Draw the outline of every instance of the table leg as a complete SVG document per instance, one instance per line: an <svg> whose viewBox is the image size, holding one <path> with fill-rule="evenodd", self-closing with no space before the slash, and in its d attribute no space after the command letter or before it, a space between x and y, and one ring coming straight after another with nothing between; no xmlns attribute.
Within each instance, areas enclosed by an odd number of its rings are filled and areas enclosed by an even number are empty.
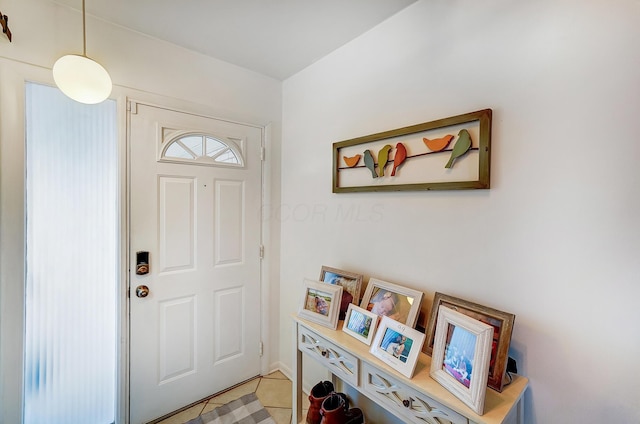
<svg viewBox="0 0 640 424"><path fill-rule="evenodd" d="M522 396L518 401L517 406L516 404L517 412L516 414L517 416L516 420L518 424L524 424L524 396Z"/></svg>
<svg viewBox="0 0 640 424"><path fill-rule="evenodd" d="M292 424L299 424L302 420L302 353L298 348L298 324L294 321L293 336L294 352L292 368L293 377L292 392Z"/></svg>

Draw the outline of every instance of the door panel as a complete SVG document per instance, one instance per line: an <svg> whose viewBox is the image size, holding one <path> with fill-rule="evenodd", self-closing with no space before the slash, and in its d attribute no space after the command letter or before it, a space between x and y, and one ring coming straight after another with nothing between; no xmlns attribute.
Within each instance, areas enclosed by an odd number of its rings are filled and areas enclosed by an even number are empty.
<svg viewBox="0 0 640 424"><path fill-rule="evenodd" d="M180 178L159 176L159 232L160 272L193 270L195 265L196 225L196 212L197 206L195 196L195 187L196 181L192 178Z"/></svg>
<svg viewBox="0 0 640 424"><path fill-rule="evenodd" d="M130 170L130 252L135 265L136 251L149 251L149 274L137 275L135 266L131 266L130 333L130 412L132 424L150 421L259 374L260 323L255 317L260 314L260 267L261 129L136 103L129 116ZM212 157L194 158L193 163L179 163L161 158L163 151L195 151L209 143L197 143L200 136L209 136L240 149L242 160L237 166L212 165ZM189 136L178 149L167 149L167 142L181 135ZM149 286L149 296L141 298L135 296L135 288L141 285Z"/></svg>
<svg viewBox="0 0 640 424"><path fill-rule="evenodd" d="M214 293L214 302L217 321L223 321L229 323L212 334L214 341L214 362L218 364L242 355L244 348L243 338L240 336L245 332L243 315L241 312L244 308L245 293L243 287L233 287L228 289L218 291Z"/></svg>
<svg viewBox="0 0 640 424"><path fill-rule="evenodd" d="M241 181L230 181L216 180L215 185L216 198L215 225L216 247L215 251L216 255L215 265L241 265L243 260L242 254L244 250L243 245L244 222L246 218L244 211L244 183Z"/></svg>
<svg viewBox="0 0 640 424"><path fill-rule="evenodd" d="M195 372L195 359L196 355L195 342L195 299L193 295L179 299L173 299L159 302L159 348L160 358L159 383L163 384L180 377Z"/></svg>

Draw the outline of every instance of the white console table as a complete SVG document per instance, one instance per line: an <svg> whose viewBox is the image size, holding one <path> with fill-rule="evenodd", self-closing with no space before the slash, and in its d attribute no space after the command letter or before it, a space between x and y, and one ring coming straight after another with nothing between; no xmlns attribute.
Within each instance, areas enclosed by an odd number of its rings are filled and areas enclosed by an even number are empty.
<svg viewBox="0 0 640 424"><path fill-rule="evenodd" d="M496 424L510 422L523 423L524 417L523 395L528 385L528 379L514 374L512 382L500 393L487 388L484 415L478 415L437 382L429 376L431 358L421 352L413 378L408 379L369 353L369 347L342 331L343 321L340 321L336 331L294 316L293 397L293 407L292 424L303 422L302 412L302 357L303 353L313 358L329 370L335 383L339 379L348 384L373 401L405 422L425 424Z"/></svg>

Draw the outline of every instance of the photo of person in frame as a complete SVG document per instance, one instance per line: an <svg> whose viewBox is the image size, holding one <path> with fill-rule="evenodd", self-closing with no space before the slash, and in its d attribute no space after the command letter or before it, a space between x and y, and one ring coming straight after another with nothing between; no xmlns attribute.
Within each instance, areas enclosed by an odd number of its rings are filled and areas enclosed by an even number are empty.
<svg viewBox="0 0 640 424"><path fill-rule="evenodd" d="M462 328L454 325L449 325L443 363L443 367L446 372L469 389L471 381L473 368L473 363L477 336Z"/></svg>
<svg viewBox="0 0 640 424"><path fill-rule="evenodd" d="M305 309L314 312L318 313L325 316L328 316L330 308L331 300L331 295L328 293L313 289L307 289L307 296L305 304Z"/></svg>
<svg viewBox="0 0 640 424"><path fill-rule="evenodd" d="M366 309L380 316L387 316L401 323L406 323L413 299L407 296L403 295L384 289L376 287L373 291L368 305Z"/></svg>
<svg viewBox="0 0 640 424"><path fill-rule="evenodd" d="M334 285L339 285L343 287L342 297L341 302L339 315L339 319L344 319L346 315L349 303L353 303L358 301L359 294L357 286L357 281L329 271L323 271L322 281Z"/></svg>
<svg viewBox="0 0 640 424"><path fill-rule="evenodd" d="M366 338L368 337L372 322L372 319L358 311L352 310L347 324L347 328L352 331Z"/></svg>
<svg viewBox="0 0 640 424"><path fill-rule="evenodd" d="M380 344L380 348L392 356L399 359L402 362L406 362L412 347L413 340L389 328L387 328Z"/></svg>

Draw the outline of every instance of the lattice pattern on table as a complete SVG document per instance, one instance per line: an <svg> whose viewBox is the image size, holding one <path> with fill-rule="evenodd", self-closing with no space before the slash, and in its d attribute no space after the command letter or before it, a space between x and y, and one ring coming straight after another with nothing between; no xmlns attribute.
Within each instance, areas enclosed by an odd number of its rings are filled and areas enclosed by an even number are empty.
<svg viewBox="0 0 640 424"><path fill-rule="evenodd" d="M316 337L313 333L302 330L300 333L300 339L299 346L302 351L329 365L330 370L335 373L343 376L350 380L357 380L357 366L353 358L348 357L342 352L323 340Z"/></svg>
<svg viewBox="0 0 640 424"><path fill-rule="evenodd" d="M418 395L412 391L410 393L405 389L391 382L383 376L367 370L367 377L369 390L373 389L379 395L383 396L400 408L403 408L406 413L414 418L414 421L432 424L468 424L467 419L461 420L452 416L445 411L438 407L432 399Z"/></svg>

